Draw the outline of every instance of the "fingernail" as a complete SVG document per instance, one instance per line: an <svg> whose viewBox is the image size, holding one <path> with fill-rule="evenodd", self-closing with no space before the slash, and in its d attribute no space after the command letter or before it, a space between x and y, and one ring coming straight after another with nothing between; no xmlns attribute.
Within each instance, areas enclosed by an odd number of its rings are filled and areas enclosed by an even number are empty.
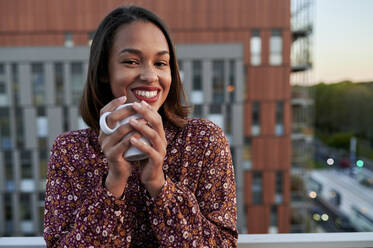
<svg viewBox="0 0 373 248"><path fill-rule="evenodd" d="M132 137L130 138L131 142L136 143L139 141L134 137Z"/></svg>
<svg viewBox="0 0 373 248"><path fill-rule="evenodd" d="M135 102L134 105L135 107L140 108L141 108L141 104L137 102Z"/></svg>
<svg viewBox="0 0 373 248"><path fill-rule="evenodd" d="M135 119L131 119L130 122L134 122L132 123L137 124L139 122Z"/></svg>
<svg viewBox="0 0 373 248"><path fill-rule="evenodd" d="M146 101L143 100L140 102L146 106L150 106L149 105Z"/></svg>
<svg viewBox="0 0 373 248"><path fill-rule="evenodd" d="M124 102L124 100L125 102L127 98L125 97L127 96L122 96L118 98L120 99L119 100Z"/></svg>

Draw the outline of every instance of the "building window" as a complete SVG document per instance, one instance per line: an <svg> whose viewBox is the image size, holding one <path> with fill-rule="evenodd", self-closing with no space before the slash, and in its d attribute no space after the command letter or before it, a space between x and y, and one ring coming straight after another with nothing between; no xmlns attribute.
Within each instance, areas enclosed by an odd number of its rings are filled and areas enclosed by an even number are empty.
<svg viewBox="0 0 373 248"><path fill-rule="evenodd" d="M252 125L251 130L252 136L256 136L260 135L260 102L256 101L255 100L252 104Z"/></svg>
<svg viewBox="0 0 373 248"><path fill-rule="evenodd" d="M251 65L256 66L260 65L261 63L261 39L259 30L253 30L252 32L250 44L251 60Z"/></svg>
<svg viewBox="0 0 373 248"><path fill-rule="evenodd" d="M24 135L23 116L23 107L16 106L15 109L16 109L15 114L16 135L16 144L18 148L23 148L24 144Z"/></svg>
<svg viewBox="0 0 373 248"><path fill-rule="evenodd" d="M235 101L235 83L236 77L235 72L236 62L234 60L230 60L229 63L229 83L227 87L227 90L229 94L229 100L231 103Z"/></svg>
<svg viewBox="0 0 373 248"><path fill-rule="evenodd" d="M31 194L27 193L21 193L20 196L20 211L21 227L21 231L24 233L32 233L33 231L33 224L31 218L31 205L32 207L31 200Z"/></svg>
<svg viewBox="0 0 373 248"><path fill-rule="evenodd" d="M177 63L178 65L179 71L183 70L183 61L179 59L178 61L177 59Z"/></svg>
<svg viewBox="0 0 373 248"><path fill-rule="evenodd" d="M277 101L276 104L276 119L275 130L275 134L278 136L280 136L284 134L284 102L282 101Z"/></svg>
<svg viewBox="0 0 373 248"><path fill-rule="evenodd" d="M217 60L213 61L213 66L212 85L212 101L220 103L224 102L225 85L224 84L225 78L224 61L222 60Z"/></svg>
<svg viewBox="0 0 373 248"><path fill-rule="evenodd" d="M83 64L79 62L73 62L75 63L71 63L71 82L72 98L72 102L76 105L80 103L82 93L84 85L83 76Z"/></svg>
<svg viewBox="0 0 373 248"><path fill-rule="evenodd" d="M40 218L39 226L40 224L39 228L41 228L38 230L43 230L44 228L44 224L43 226L44 220L44 214L45 198L45 192L39 192L39 200L38 198L39 206L39 220Z"/></svg>
<svg viewBox="0 0 373 248"><path fill-rule="evenodd" d="M0 80L0 106L8 106L9 102L8 97L6 83L5 81ZM3 77L5 72L4 64L0 63L0 77Z"/></svg>
<svg viewBox="0 0 373 248"><path fill-rule="evenodd" d="M33 101L35 105L40 105L45 104L45 81L44 68L42 63L34 63L32 64L31 65L32 83L33 89Z"/></svg>
<svg viewBox="0 0 373 248"><path fill-rule="evenodd" d="M48 122L46 114L46 110L45 107L38 107L37 110L37 134L39 138L47 138L48 136Z"/></svg>
<svg viewBox="0 0 373 248"><path fill-rule="evenodd" d="M246 170L251 170L252 167L251 162L251 139L250 137L246 137L244 138L243 151L243 168Z"/></svg>
<svg viewBox="0 0 373 248"><path fill-rule="evenodd" d="M262 202L262 173L258 171L256 171L252 173L252 203L255 204L261 204Z"/></svg>
<svg viewBox="0 0 373 248"><path fill-rule="evenodd" d="M283 172L281 171L277 171L276 174L276 182L275 201L276 204L281 204L283 200Z"/></svg>
<svg viewBox="0 0 373 248"><path fill-rule="evenodd" d="M282 35L281 30L277 29L273 29L272 32L270 40L270 57L269 59L270 65L281 65L282 63Z"/></svg>
<svg viewBox="0 0 373 248"><path fill-rule="evenodd" d="M13 178L14 173L13 166L14 168L14 163L11 150L6 150L8 151L3 151L5 167L5 177L6 187L6 191L10 192L14 191L15 188L14 177Z"/></svg>
<svg viewBox="0 0 373 248"><path fill-rule="evenodd" d="M192 61L193 81L193 90L200 91L202 91L202 62L199 60L196 60Z"/></svg>
<svg viewBox="0 0 373 248"><path fill-rule="evenodd" d="M278 208L276 205L272 205L271 207L270 220L270 225L268 233L278 233L278 216L277 212Z"/></svg>
<svg viewBox="0 0 373 248"><path fill-rule="evenodd" d="M233 123L233 111L232 106L231 104L227 104L226 107L226 111L224 116L225 122L225 127L224 131L228 139L230 145L231 143L232 145L232 141Z"/></svg>
<svg viewBox="0 0 373 248"><path fill-rule="evenodd" d="M0 106L7 106L9 105L9 101L7 91L6 82L2 81L0 81Z"/></svg>
<svg viewBox="0 0 373 248"><path fill-rule="evenodd" d="M70 119L69 115L70 117L69 112L69 108L66 106L64 106L63 109L63 117L62 115L63 121L63 131L65 132L69 130L69 125L70 127L69 120Z"/></svg>
<svg viewBox="0 0 373 248"><path fill-rule="evenodd" d="M2 80L0 80L0 107L5 107L9 105L9 99L8 95L6 82ZM0 78L2 78L6 75L4 75L5 71L4 64L0 64ZM0 134L1 136L1 132Z"/></svg>
<svg viewBox="0 0 373 248"><path fill-rule="evenodd" d="M177 64L178 62L178 64L180 79L183 83L184 80L184 73L183 62L180 60L178 60Z"/></svg>
<svg viewBox="0 0 373 248"><path fill-rule="evenodd" d="M19 103L19 80L18 65L16 64L12 64L11 67L11 81L13 89L13 97L14 101L13 104L18 105Z"/></svg>
<svg viewBox="0 0 373 248"><path fill-rule="evenodd" d="M54 64L55 90L56 102L57 105L63 105L64 101L64 75L63 64L59 62Z"/></svg>
<svg viewBox="0 0 373 248"><path fill-rule="evenodd" d="M40 168L40 178L41 180L45 179L47 174L47 170L48 166L47 167L48 159L48 154L47 149L40 149L39 152Z"/></svg>
<svg viewBox="0 0 373 248"><path fill-rule="evenodd" d="M203 95L202 80L202 62L199 60L195 60L193 61L192 62L192 87L191 102L194 104L202 104L204 99Z"/></svg>
<svg viewBox="0 0 373 248"><path fill-rule="evenodd" d="M0 95L6 94L7 93L6 90L6 83L4 81L0 81Z"/></svg>
<svg viewBox="0 0 373 248"><path fill-rule="evenodd" d="M5 225L6 223L5 231L6 235L14 235L13 216L14 215L12 203L12 196L15 195L11 192L5 192L4 195L4 199L5 217Z"/></svg>
<svg viewBox="0 0 373 248"><path fill-rule="evenodd" d="M29 179L33 178L32 164L32 160L31 151L27 150L23 150L20 154L21 170L21 178L24 179Z"/></svg>
<svg viewBox="0 0 373 248"><path fill-rule="evenodd" d="M224 130L224 119L223 115L222 108L223 107L221 103L215 103L210 105L208 119L216 124Z"/></svg>
<svg viewBox="0 0 373 248"><path fill-rule="evenodd" d="M0 107L0 149L7 150L11 149L12 147L10 129L10 113L9 108L5 107Z"/></svg>
<svg viewBox="0 0 373 248"><path fill-rule="evenodd" d="M198 118L202 118L203 116L203 105L197 104L193 106L193 117Z"/></svg>
<svg viewBox="0 0 373 248"><path fill-rule="evenodd" d="M71 32L66 32L65 35L65 39L64 46L67 47L73 47L74 45L73 36Z"/></svg>

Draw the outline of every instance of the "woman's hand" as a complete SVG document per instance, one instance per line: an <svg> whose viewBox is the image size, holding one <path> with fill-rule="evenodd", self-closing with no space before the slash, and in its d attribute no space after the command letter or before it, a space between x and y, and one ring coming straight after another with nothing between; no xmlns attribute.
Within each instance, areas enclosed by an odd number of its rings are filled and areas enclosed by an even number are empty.
<svg viewBox="0 0 373 248"><path fill-rule="evenodd" d="M166 151L167 143L163 126L162 119L158 112L155 110L148 104L144 100L140 103L134 103L133 108L135 111L142 115L147 123L132 119L129 124L138 132L149 141L149 145L141 141L135 136L133 136L129 139L131 144L148 155L148 159L141 161L140 168L140 180L145 186L152 197L155 197L160 191L165 182L164 174L162 168Z"/></svg>
<svg viewBox="0 0 373 248"><path fill-rule="evenodd" d="M134 166L123 158L123 153L128 150L131 145L129 141L131 137L135 137L140 138L141 136L138 132L134 132L134 134L124 138L123 137L135 130L128 124L126 124L121 126L108 136L100 129L98 140L102 150L104 153L109 165L109 172L106 178L105 186L117 199L121 196L127 183L127 179L131 174ZM118 106L123 104L127 101L125 96L113 100L103 107L100 112L101 115L106 112L111 112L106 119L107 124L111 129L115 126L117 122L127 117L136 113L132 108L124 108L117 110L115 110Z"/></svg>

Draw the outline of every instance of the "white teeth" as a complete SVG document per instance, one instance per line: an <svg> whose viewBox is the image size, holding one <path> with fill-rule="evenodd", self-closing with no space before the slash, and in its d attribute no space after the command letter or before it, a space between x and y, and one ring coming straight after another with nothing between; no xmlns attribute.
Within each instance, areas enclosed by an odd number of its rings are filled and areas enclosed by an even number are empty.
<svg viewBox="0 0 373 248"><path fill-rule="evenodd" d="M137 90L136 89L135 94L148 98L151 98L156 96L157 95L157 91L147 91Z"/></svg>

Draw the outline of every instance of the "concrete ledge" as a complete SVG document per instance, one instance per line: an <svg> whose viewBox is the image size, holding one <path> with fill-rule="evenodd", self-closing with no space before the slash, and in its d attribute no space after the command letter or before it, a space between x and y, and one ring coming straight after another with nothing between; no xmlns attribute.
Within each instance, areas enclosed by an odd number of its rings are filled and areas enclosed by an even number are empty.
<svg viewBox="0 0 373 248"><path fill-rule="evenodd" d="M373 232L356 232L354 233L316 233L294 234L243 234L239 235L238 244L238 248L315 248L313 247L322 248L360 248L373 247ZM0 237L0 248L40 248L45 247L45 243L42 237Z"/></svg>

